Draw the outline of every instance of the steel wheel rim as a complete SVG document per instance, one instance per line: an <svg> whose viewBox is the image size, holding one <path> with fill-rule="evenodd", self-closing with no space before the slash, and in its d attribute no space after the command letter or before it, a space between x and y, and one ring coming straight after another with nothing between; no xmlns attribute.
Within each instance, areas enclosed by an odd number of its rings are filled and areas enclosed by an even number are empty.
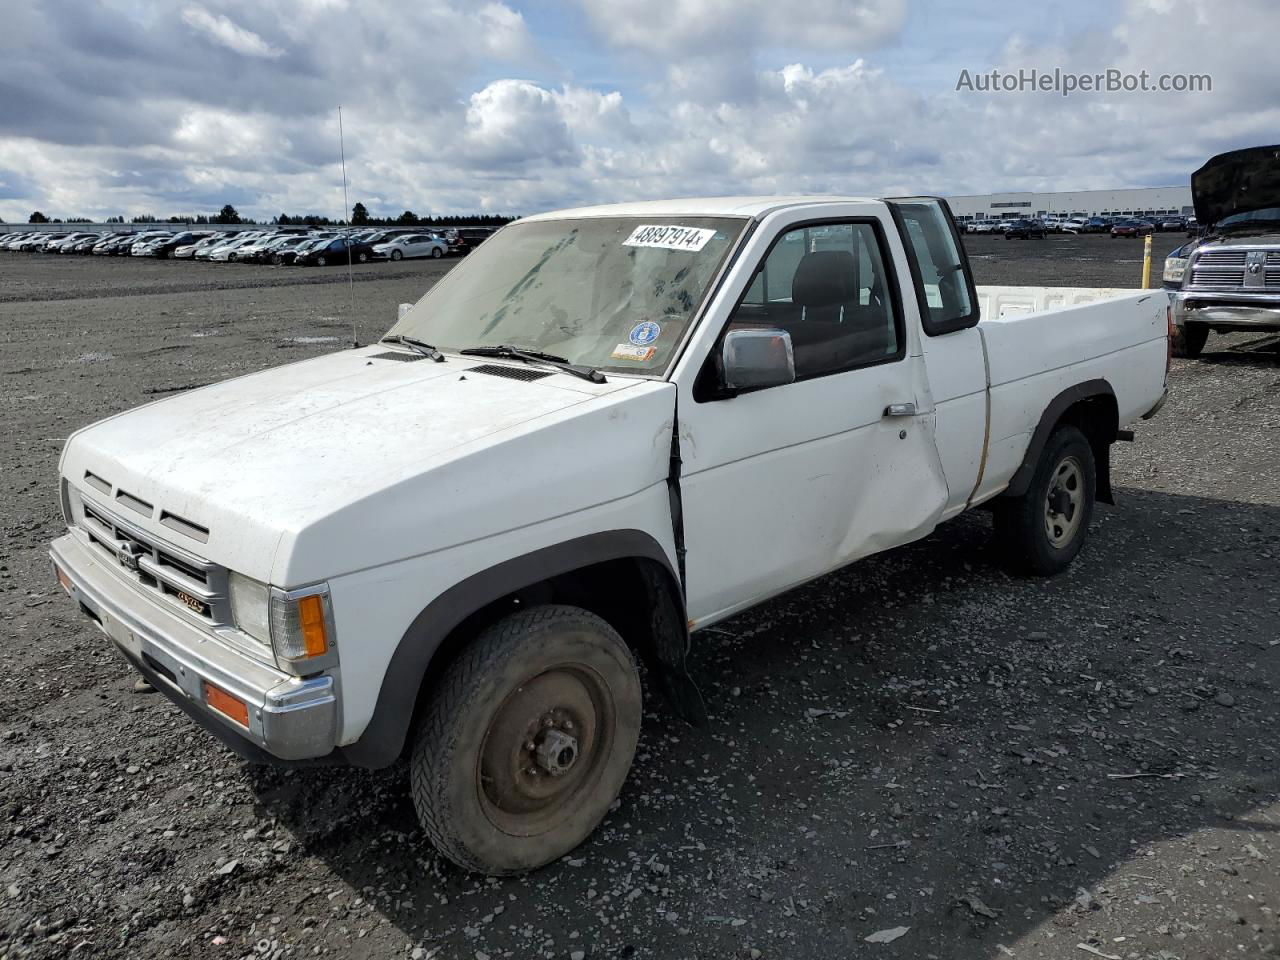
<svg viewBox="0 0 1280 960"><path fill-rule="evenodd" d="M1045 501L1044 517L1046 533L1050 544L1056 548L1063 548L1073 539L1081 525L1084 513L1085 488L1083 467L1076 457L1067 457L1059 462L1052 475Z"/></svg>
<svg viewBox="0 0 1280 960"><path fill-rule="evenodd" d="M576 819L592 796L613 745L616 715L613 697L603 677L585 664L569 663L549 668L519 684L492 715L476 764L476 790L486 818L498 830L512 837L535 837ZM572 738L575 754L565 773L552 774L539 763L539 748L545 748L551 735Z"/></svg>

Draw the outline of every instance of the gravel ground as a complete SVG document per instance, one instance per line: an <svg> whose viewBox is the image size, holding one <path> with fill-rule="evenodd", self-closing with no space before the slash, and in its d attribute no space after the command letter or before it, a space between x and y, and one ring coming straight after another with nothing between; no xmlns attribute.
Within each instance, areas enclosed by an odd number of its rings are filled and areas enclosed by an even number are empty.
<svg viewBox="0 0 1280 960"><path fill-rule="evenodd" d="M0 254L0 400L6 425L0 451L0 619L7 642L0 689L0 956L187 957L624 958L1216 958L1280 953L1280 708L1280 596L1272 584L1280 554L1280 368L1272 341L1213 337L1201 362L1175 362L1169 406L1114 452L1118 507L1098 509L1088 545L1070 572L1050 581L1011 580L993 562L986 514L958 519L920 543L869 559L697 635L692 667L713 715L707 729L687 728L656 698L649 703L639 757L615 812L574 856L528 877L497 882L464 874L433 855L416 823L403 771L284 771L242 765L162 698L131 693L133 674L52 583L44 547L60 532L54 481L61 441L73 428L173 390L341 348L350 339L350 295L341 272ZM968 242L980 283L1136 285L1141 244L1091 237L1019 242L973 236ZM386 329L396 312L450 267L448 262L360 267L353 290L361 341ZM1179 240L1157 237L1158 255Z"/></svg>

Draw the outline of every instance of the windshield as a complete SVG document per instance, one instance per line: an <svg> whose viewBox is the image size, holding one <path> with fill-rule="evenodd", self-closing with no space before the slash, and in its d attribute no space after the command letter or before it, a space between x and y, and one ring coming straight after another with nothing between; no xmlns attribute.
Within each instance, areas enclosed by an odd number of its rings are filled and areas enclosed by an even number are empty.
<svg viewBox="0 0 1280 960"><path fill-rule="evenodd" d="M469 347L505 345L552 354L594 368L658 375L666 369L712 282L747 220L731 218L658 216L649 218L619 217L515 223L498 232L471 253L395 324L390 333L417 338L451 353Z"/></svg>

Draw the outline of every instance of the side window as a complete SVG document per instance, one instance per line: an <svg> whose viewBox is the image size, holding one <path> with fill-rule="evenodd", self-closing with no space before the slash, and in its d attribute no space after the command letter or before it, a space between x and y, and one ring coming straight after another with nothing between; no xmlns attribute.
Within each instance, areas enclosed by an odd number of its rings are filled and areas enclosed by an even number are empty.
<svg viewBox="0 0 1280 960"><path fill-rule="evenodd" d="M910 260L918 298L921 302L922 324L927 335L940 335L973 326L978 321L978 310L963 256L945 208L940 201L930 199L891 201Z"/></svg>
<svg viewBox="0 0 1280 960"><path fill-rule="evenodd" d="M791 338L797 380L833 374L901 356L902 336L894 304L892 279L887 273L879 239L871 222L811 225L790 230L777 239L755 273L744 296L729 321L728 329L773 329L785 331Z"/></svg>

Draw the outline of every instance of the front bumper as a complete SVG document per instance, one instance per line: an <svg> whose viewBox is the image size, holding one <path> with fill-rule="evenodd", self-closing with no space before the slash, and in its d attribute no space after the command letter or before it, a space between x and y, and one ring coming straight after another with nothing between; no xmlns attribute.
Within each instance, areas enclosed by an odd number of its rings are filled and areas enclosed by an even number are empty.
<svg viewBox="0 0 1280 960"><path fill-rule="evenodd" d="M254 761L297 761L325 757L333 752L339 725L339 704L336 677L330 673L308 678L296 678L240 654L154 602L116 574L95 551L72 532L54 541L49 550L53 563L71 583L69 594L80 608L152 684L239 754ZM248 724L242 725L206 704L206 683L221 690L248 705Z"/></svg>
<svg viewBox="0 0 1280 960"><path fill-rule="evenodd" d="M1265 293L1216 294L1209 292L1179 291L1173 298L1173 321L1178 327L1189 322L1230 328L1257 329L1280 329L1280 291Z"/></svg>

